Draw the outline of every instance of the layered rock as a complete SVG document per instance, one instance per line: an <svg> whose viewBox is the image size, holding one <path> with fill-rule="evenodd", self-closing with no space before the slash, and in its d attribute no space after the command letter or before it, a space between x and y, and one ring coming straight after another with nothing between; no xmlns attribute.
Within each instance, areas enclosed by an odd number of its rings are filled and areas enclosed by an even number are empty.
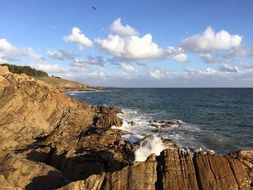
<svg viewBox="0 0 253 190"><path fill-rule="evenodd" d="M183 152L176 148L174 149L168 149L163 151L160 156L151 155L145 162L138 162L125 167L121 170L106 174L94 175L85 180L73 182L60 189L62 190L73 189L77 190L84 189L100 189L107 190L112 189L121 190L144 189L166 189L177 190L181 189L183 190L187 189L191 190L206 189L204 190L213 189L222 189L220 190L229 189L233 190L240 189L252 189L252 181L250 177L252 174L252 170L237 158L234 158L230 156L222 156L199 153L193 155Z"/></svg>
<svg viewBox="0 0 253 190"><path fill-rule="evenodd" d="M19 75L7 72L5 68L5 72L1 74L0 83L0 126L1 126L0 130L1 138L5 143L0 146L0 149L13 149L33 143L38 136L45 136L55 132L60 126L65 129L61 131L69 132L70 129L73 134L76 130L77 134L83 127L93 123L93 117L95 114L89 106L85 104L82 104L60 93L56 90L44 83L36 80L25 75Z"/></svg>
<svg viewBox="0 0 253 190"><path fill-rule="evenodd" d="M0 67L0 189L54 189L58 188L62 190L101 189L107 190L112 189L128 190L137 189L236 189L252 189L253 175L253 151L238 151L225 156L199 153L193 155L183 152L171 143L166 144L174 148L164 150L160 156L151 155L145 162L134 162L134 152L138 146L125 141L121 137L123 132L110 127L114 126L122 126L122 119L118 118L119 109L100 106L90 106L66 96L53 87L43 82L27 76L10 73L6 67ZM169 127L180 124L179 120L160 122L165 127Z"/></svg>
<svg viewBox="0 0 253 190"><path fill-rule="evenodd" d="M36 189L40 190L49 189L54 189L61 186L65 185L67 182L61 172L54 168L45 164L38 162L34 162L26 159L20 156L18 156L12 153L8 153L0 156L0 169L1 167L0 178L1 185L0 189L25 189L29 190Z"/></svg>

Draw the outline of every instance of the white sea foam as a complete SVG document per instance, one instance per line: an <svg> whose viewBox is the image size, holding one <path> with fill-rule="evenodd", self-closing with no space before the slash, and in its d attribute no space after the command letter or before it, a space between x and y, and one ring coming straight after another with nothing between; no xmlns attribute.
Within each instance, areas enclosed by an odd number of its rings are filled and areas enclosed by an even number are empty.
<svg viewBox="0 0 253 190"><path fill-rule="evenodd" d="M135 152L135 161L145 161L147 158L151 153L156 153L154 154L159 155L161 151L165 149L166 148L161 138L156 135L152 135L151 138L148 139L143 141L140 146Z"/></svg>
<svg viewBox="0 0 253 190"><path fill-rule="evenodd" d="M198 127L184 122L182 122L182 125L175 125L172 127L166 128L162 128L158 134L157 129L148 121L155 119L151 116L140 112L136 110L126 109L122 109L123 113L117 115L123 119L123 125L120 127L112 127L122 130L128 133L121 137L132 143L141 142L140 147L136 150L135 155L135 161L145 161L148 156L152 153L159 155L161 151L167 148L162 139L169 139L176 143L182 150L189 151L200 149L207 150L202 143L201 144L195 136L202 132ZM149 138L142 140L148 136ZM156 123L159 125L159 122Z"/></svg>

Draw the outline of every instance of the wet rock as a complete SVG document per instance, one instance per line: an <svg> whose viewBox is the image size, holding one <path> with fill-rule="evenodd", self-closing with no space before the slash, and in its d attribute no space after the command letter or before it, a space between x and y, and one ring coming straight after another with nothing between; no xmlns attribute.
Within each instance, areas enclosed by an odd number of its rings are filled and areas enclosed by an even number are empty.
<svg viewBox="0 0 253 190"><path fill-rule="evenodd" d="M131 121L126 123L130 124L128 125L134 126L135 124L135 122L133 121Z"/></svg>
<svg viewBox="0 0 253 190"><path fill-rule="evenodd" d="M158 132L160 132L159 130L163 128L168 128L172 127L179 126L183 125L183 121L179 120L162 120L160 121L156 120L152 120L154 121L149 121L150 125L151 126L158 129L157 133Z"/></svg>

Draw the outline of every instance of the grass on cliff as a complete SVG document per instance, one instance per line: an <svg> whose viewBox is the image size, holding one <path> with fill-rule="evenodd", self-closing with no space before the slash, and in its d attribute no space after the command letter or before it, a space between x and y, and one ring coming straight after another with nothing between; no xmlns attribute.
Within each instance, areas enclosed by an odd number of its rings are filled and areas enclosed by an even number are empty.
<svg viewBox="0 0 253 190"><path fill-rule="evenodd" d="M66 85L70 84L77 85L82 85L83 87L87 87L88 89L88 85L79 83L80 82L72 81L68 80L57 77L51 76L53 77L45 77L41 76L43 77L39 76L41 77L34 77L37 79L42 80L42 81L52 85L55 86Z"/></svg>
<svg viewBox="0 0 253 190"><path fill-rule="evenodd" d="M29 66L21 66L4 63L5 64L0 64L0 66L7 66L10 72L18 74L22 74L22 73L35 78L44 82L51 85L60 90L93 90L88 85L84 84L74 81L72 81L53 76L52 77L48 76L48 75L46 72L34 69Z"/></svg>
<svg viewBox="0 0 253 190"><path fill-rule="evenodd" d="M18 74L22 74L23 73L29 76L38 77L48 77L48 74L46 72L34 69L29 66L20 66L9 64L3 63L5 64L0 64L0 66L7 66L10 72Z"/></svg>

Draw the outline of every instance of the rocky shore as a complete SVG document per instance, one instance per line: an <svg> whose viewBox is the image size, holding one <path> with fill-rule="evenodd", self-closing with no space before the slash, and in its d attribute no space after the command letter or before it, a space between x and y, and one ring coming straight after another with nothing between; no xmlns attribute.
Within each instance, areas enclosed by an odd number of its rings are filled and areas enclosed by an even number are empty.
<svg viewBox="0 0 253 190"><path fill-rule="evenodd" d="M95 190L104 189L128 190L179 189L253 189L253 150L245 150L233 152L227 155L220 155L198 152L191 154L182 151L175 146L171 145L158 156L151 154L145 162L135 162L135 153L139 145L124 141L121 137L124 132L113 127L122 125L122 119L116 115L121 111L116 108L110 108L102 106L91 106L77 101L65 95L51 85L39 80L23 75L10 73L7 67L0 67L0 190L50 190L54 189L67 190ZM161 127L169 127L175 123L163 122Z"/></svg>

